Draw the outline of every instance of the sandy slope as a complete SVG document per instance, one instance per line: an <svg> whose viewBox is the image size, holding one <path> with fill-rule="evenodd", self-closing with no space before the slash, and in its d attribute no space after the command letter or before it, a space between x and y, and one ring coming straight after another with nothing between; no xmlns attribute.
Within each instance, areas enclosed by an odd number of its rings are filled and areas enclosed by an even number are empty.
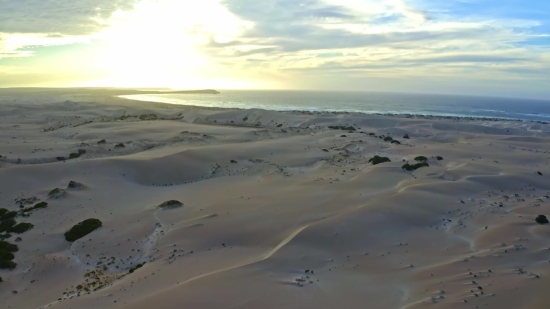
<svg viewBox="0 0 550 309"><path fill-rule="evenodd" d="M411 118L350 114L281 113L259 110L226 110L204 109L114 99L109 93L61 91L47 93L1 93L0 102L0 208L18 209L14 199L34 196L49 203L48 208L36 210L27 218L19 216L16 221L35 224L32 230L7 240L18 245L15 270L0 270L0 308L408 308L548 308L550 304L550 226L535 224L536 214L550 215L550 126L530 122ZM64 240L63 232L86 218L99 218L104 226L72 244ZM410 173L401 169L404 160L410 162L418 155L428 156L430 166ZM71 179L86 185L80 190L68 190L65 198L47 198L49 190L66 187ZM159 211L155 206L173 198L185 204L180 208ZM375 154L389 157L393 162L373 166L366 162ZM328 125L352 125L359 129L354 132L328 129ZM402 142L399 146L367 134L390 135ZM80 158L59 161L55 158L86 149ZM146 264L129 275L127 270L142 263ZM90 286L90 293L76 288L82 284ZM96 270L98 278L84 274ZM441 155L442 162L431 157ZM406 132L411 138L401 139Z"/></svg>

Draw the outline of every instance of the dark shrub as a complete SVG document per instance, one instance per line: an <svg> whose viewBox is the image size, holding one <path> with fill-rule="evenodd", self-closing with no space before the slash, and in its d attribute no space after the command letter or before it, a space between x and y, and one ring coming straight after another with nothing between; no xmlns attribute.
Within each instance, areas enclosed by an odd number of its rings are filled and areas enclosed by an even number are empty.
<svg viewBox="0 0 550 309"><path fill-rule="evenodd" d="M81 238L85 236L102 226L102 222L100 220L91 218L93 219L88 219L83 221L72 227L69 231L64 234L66 240L72 242Z"/></svg>
<svg viewBox="0 0 550 309"><path fill-rule="evenodd" d="M389 141L393 141L393 138L389 136L388 136L383 139L383 140L387 142Z"/></svg>
<svg viewBox="0 0 550 309"><path fill-rule="evenodd" d="M392 140L391 143L394 144L398 144L398 145L402 143L397 140Z"/></svg>
<svg viewBox="0 0 550 309"><path fill-rule="evenodd" d="M34 226L33 224L29 223L20 223L12 227L7 231L10 232L11 232L19 234L23 233L33 228Z"/></svg>
<svg viewBox="0 0 550 309"><path fill-rule="evenodd" d="M279 127L279 128L283 126L283 124L278 124L277 127Z"/></svg>
<svg viewBox="0 0 550 309"><path fill-rule="evenodd" d="M329 126L329 129L337 130L352 131L357 131L355 130L357 129L352 126Z"/></svg>
<svg viewBox="0 0 550 309"><path fill-rule="evenodd" d="M375 136L375 133L370 133L367 135L371 136Z"/></svg>
<svg viewBox="0 0 550 309"><path fill-rule="evenodd" d="M535 220L537 223L541 224L545 224L549 223L549 221L545 215L538 215Z"/></svg>
<svg viewBox="0 0 550 309"><path fill-rule="evenodd" d="M428 161L428 158L424 156L417 156L417 157L413 159L416 161L423 162Z"/></svg>
<svg viewBox="0 0 550 309"><path fill-rule="evenodd" d="M4 208L0 208L0 216L2 216L8 212L8 210Z"/></svg>
<svg viewBox="0 0 550 309"><path fill-rule="evenodd" d="M402 137L405 139L410 139L409 135L407 134L406 134Z"/></svg>
<svg viewBox="0 0 550 309"><path fill-rule="evenodd" d="M17 212L15 211L10 211L6 213L0 217L0 221L2 221L8 219L13 218L17 216Z"/></svg>
<svg viewBox="0 0 550 309"><path fill-rule="evenodd" d="M541 176L544 175L539 171L536 173Z"/></svg>
<svg viewBox="0 0 550 309"><path fill-rule="evenodd" d="M175 200L171 200L164 202L157 207L157 208L165 210L168 209L173 209L178 208L183 206L184 204L179 201Z"/></svg>
<svg viewBox="0 0 550 309"><path fill-rule="evenodd" d="M74 159L80 157L80 154L78 153L71 153L69 156L70 159Z"/></svg>
<svg viewBox="0 0 550 309"><path fill-rule="evenodd" d="M49 203L43 202L39 202L41 203L38 203L32 207L27 208L23 209L23 212L29 212L33 210L43 208L47 208L48 204Z"/></svg>
<svg viewBox="0 0 550 309"><path fill-rule="evenodd" d="M99 141L98 140L97 144L106 144L106 140L104 139L103 139Z"/></svg>
<svg viewBox="0 0 550 309"><path fill-rule="evenodd" d="M78 189L83 189L85 186L81 183L74 181L70 181L67 187L69 189L77 190Z"/></svg>
<svg viewBox="0 0 550 309"><path fill-rule="evenodd" d="M418 169L422 167L429 167L429 164L425 162L421 162L413 165L408 164L408 163L402 166L402 169L404 169L408 171L413 171Z"/></svg>
<svg viewBox="0 0 550 309"><path fill-rule="evenodd" d="M15 219L11 218L9 218L2 221L1 220L0 227L0 233L7 231L16 224L16 223Z"/></svg>
<svg viewBox="0 0 550 309"><path fill-rule="evenodd" d="M59 161L65 161L66 159L66 158L62 156L58 156L56 159Z"/></svg>
<svg viewBox="0 0 550 309"><path fill-rule="evenodd" d="M439 161L443 160L443 157L439 156L438 156L435 158Z"/></svg>
<svg viewBox="0 0 550 309"><path fill-rule="evenodd" d="M0 269L12 269L16 268L17 264L12 261L4 260L0 260Z"/></svg>
<svg viewBox="0 0 550 309"><path fill-rule="evenodd" d="M7 251L3 250L0 250L0 260L13 260L15 256L14 256L12 252Z"/></svg>
<svg viewBox="0 0 550 309"><path fill-rule="evenodd" d="M61 198L66 196L67 194L68 193L64 190L59 188L55 188L48 193L48 197L58 199L56 198Z"/></svg>
<svg viewBox="0 0 550 309"><path fill-rule="evenodd" d="M80 149L79 148L78 153L81 155L86 153L86 150L84 149Z"/></svg>
<svg viewBox="0 0 550 309"><path fill-rule="evenodd" d="M116 148L125 148L125 145L122 143L118 143L120 144L116 144L115 147Z"/></svg>
<svg viewBox="0 0 550 309"><path fill-rule="evenodd" d="M381 157L376 155L367 162L374 164L372 165L375 165L387 162L391 162L391 160L387 157Z"/></svg>
<svg viewBox="0 0 550 309"><path fill-rule="evenodd" d="M142 267L145 263L141 263L143 264L139 264L129 270L129 273L132 273L136 270Z"/></svg>
<svg viewBox="0 0 550 309"><path fill-rule="evenodd" d="M2 250L12 252L17 252L18 250L18 246L5 241L0 241L0 250Z"/></svg>

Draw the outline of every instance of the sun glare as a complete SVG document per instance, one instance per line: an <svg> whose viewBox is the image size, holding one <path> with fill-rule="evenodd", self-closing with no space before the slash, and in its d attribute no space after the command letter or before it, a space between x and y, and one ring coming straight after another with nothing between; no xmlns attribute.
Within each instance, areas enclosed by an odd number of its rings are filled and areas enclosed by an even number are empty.
<svg viewBox="0 0 550 309"><path fill-rule="evenodd" d="M109 77L105 80L97 81L98 84L127 87L156 87L160 86L177 88L182 87L192 87L201 83L201 77L212 65L206 55L200 54L199 45L213 40L222 42L231 40L249 25L231 14L216 0L209 0L191 3L175 0L165 0L155 1L147 0L142 2L131 12L116 12L111 21L111 26L97 36L102 43L96 65L107 72ZM235 81L226 85L222 82L218 87L234 87Z"/></svg>

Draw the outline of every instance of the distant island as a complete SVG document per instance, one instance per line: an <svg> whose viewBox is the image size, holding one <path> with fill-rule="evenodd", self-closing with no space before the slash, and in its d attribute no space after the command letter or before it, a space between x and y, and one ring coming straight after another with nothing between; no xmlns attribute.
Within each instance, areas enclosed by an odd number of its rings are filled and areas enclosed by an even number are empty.
<svg viewBox="0 0 550 309"><path fill-rule="evenodd" d="M220 94L220 92L212 89L205 89L203 90L194 90L174 91L140 91L138 90L136 94Z"/></svg>

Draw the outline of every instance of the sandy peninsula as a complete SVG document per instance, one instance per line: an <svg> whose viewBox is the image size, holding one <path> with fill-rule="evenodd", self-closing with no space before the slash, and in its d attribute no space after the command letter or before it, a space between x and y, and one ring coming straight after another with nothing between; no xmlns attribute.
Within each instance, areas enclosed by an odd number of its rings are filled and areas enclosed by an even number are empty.
<svg viewBox="0 0 550 309"><path fill-rule="evenodd" d="M536 222L537 215L550 215L550 125L525 121L355 114L211 109L117 99L123 91L88 89L4 89L0 91L0 207L5 228L0 249L6 269L0 269L0 308L100 309L249 308L550 308L550 225Z"/></svg>

